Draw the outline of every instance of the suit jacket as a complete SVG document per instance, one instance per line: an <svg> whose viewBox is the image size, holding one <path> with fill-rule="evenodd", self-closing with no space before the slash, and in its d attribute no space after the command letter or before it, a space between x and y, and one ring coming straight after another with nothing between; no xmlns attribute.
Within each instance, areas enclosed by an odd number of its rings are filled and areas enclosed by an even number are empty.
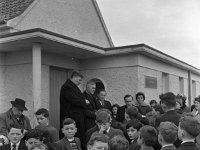
<svg viewBox="0 0 200 150"><path fill-rule="evenodd" d="M118 121L122 123L125 121L125 115L126 105L119 107L118 111L117 112L116 121Z"/></svg>
<svg viewBox="0 0 200 150"><path fill-rule="evenodd" d="M109 101L105 100L104 99L104 104L102 105L100 101L101 100L97 100L98 107L99 105L101 109L102 108L103 108L107 109L112 112L111 108L112 109L111 103Z"/></svg>
<svg viewBox="0 0 200 150"><path fill-rule="evenodd" d="M160 149L161 150L175 150L177 148L173 145L169 146L167 146Z"/></svg>
<svg viewBox="0 0 200 150"><path fill-rule="evenodd" d="M169 111L157 118L155 122L157 128L159 126L161 122L169 121L172 122L177 126L179 125L179 119L181 118L181 114L180 116L175 110L171 110Z"/></svg>
<svg viewBox="0 0 200 150"><path fill-rule="evenodd" d="M0 114L0 134L7 136L7 132L8 128L11 128L9 127L14 125L17 126L26 130L30 130L31 128L30 122L28 118L29 117L24 116L26 115L21 115L20 118L20 123L17 119L12 112L12 111L10 108L7 112Z"/></svg>
<svg viewBox="0 0 200 150"><path fill-rule="evenodd" d="M67 117L74 119L74 120L76 123L78 129L76 135L81 141L83 145L84 143L85 125L84 119L85 115L84 114L84 110L86 107L85 98L83 94L77 86L69 79L67 79L67 80L61 88L60 97L60 126L62 129L62 124L63 120ZM62 138L62 135L61 136Z"/></svg>
<svg viewBox="0 0 200 150"><path fill-rule="evenodd" d="M199 150L199 149L196 144L197 143L191 142L187 142L182 144L181 145L181 146L175 150Z"/></svg>
<svg viewBox="0 0 200 150"><path fill-rule="evenodd" d="M2 146L1 145L0 150L11 150L11 144L7 144ZM19 150L28 150L28 149L24 143L22 142L20 142L18 149Z"/></svg>
<svg viewBox="0 0 200 150"><path fill-rule="evenodd" d="M56 149L57 150L73 150L71 146L70 147L70 143L67 139L67 138L64 137L64 138L60 140L55 143ZM79 150L81 150L81 143L79 138L75 137L75 141L77 145L78 149Z"/></svg>
<svg viewBox="0 0 200 150"><path fill-rule="evenodd" d="M163 122L167 121L172 122L177 126L179 125L179 120L181 117L182 116L175 111L177 110L171 110L167 112L160 116L161 117L156 118L155 123L156 128L158 128L161 122ZM174 144L176 147L179 147L181 143L182 142L178 139L177 139Z"/></svg>
<svg viewBox="0 0 200 150"><path fill-rule="evenodd" d="M94 95L90 94L88 94L85 90L84 93L83 93L85 97L85 99L89 100L90 103L86 105L86 109L84 110L85 112L85 125L86 131L91 128L95 126L95 121L96 117L95 113L100 107L100 106L97 102L96 97L95 99Z"/></svg>
<svg viewBox="0 0 200 150"><path fill-rule="evenodd" d="M110 128L110 129L108 133L105 134L109 137L110 140L113 136L118 135L124 136L123 132L119 129L115 129L111 127ZM99 128L96 126L90 129L86 132L86 142L88 142L90 138L92 135L92 134L97 133L99 132Z"/></svg>

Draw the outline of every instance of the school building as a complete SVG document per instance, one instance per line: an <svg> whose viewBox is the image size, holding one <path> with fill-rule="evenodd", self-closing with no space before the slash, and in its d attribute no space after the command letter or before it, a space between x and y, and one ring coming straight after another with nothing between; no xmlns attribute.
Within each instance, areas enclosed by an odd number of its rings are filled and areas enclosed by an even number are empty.
<svg viewBox="0 0 200 150"><path fill-rule="evenodd" d="M84 76L84 84L80 87L83 91L86 81L93 79L96 82L98 87L104 87L107 92L107 98L112 104L117 103L123 106L124 102L123 98L125 94L130 94L134 95L140 91L145 92L147 103L152 99L159 101L159 94L170 91L176 94L181 93L187 96L188 104L193 103L193 99L200 94L200 70L188 64L151 47L144 44L132 45L120 47L114 47L110 36L97 4L95 0L20 0L0 0L0 97L0 113L8 110L11 106L10 102L16 98L21 98L26 100L28 111L24 113L34 119L34 113L38 108L43 107L49 109L50 113L50 120L54 126L59 127L59 100L60 88L69 76L72 70L79 70ZM32 123L34 126L34 122L32 118Z"/></svg>

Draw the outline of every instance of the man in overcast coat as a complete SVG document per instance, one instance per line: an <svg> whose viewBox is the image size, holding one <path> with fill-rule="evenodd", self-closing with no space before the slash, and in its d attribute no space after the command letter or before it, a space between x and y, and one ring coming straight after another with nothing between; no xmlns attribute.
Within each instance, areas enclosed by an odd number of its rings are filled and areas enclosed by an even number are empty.
<svg viewBox="0 0 200 150"><path fill-rule="evenodd" d="M82 144L84 144L85 126L85 122L84 118L85 118L84 114L84 110L85 110L87 104L89 104L89 101L85 99L83 94L79 88L78 86L81 84L83 77L83 75L75 71L73 71L71 76L69 80L68 78L67 80L61 88L60 97L60 124L62 127L62 123L65 118L71 118L76 122L77 130L78 128L76 136L81 140Z"/></svg>

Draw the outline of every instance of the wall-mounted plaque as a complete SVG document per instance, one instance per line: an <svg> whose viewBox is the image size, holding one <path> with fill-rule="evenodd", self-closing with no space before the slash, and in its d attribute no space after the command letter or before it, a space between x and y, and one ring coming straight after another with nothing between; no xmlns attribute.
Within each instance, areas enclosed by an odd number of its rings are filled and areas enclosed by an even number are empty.
<svg viewBox="0 0 200 150"><path fill-rule="evenodd" d="M157 78L155 77L145 76L145 88L150 88L157 89Z"/></svg>

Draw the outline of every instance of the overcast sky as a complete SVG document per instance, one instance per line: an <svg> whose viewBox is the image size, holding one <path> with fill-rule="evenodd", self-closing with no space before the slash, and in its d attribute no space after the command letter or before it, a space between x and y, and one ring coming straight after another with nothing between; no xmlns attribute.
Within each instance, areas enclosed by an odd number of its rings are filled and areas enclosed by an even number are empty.
<svg viewBox="0 0 200 150"><path fill-rule="evenodd" d="M196 67L200 69L200 0L96 0L99 6L105 22L115 46L133 45L142 43L146 44L167 54L179 59Z"/></svg>

